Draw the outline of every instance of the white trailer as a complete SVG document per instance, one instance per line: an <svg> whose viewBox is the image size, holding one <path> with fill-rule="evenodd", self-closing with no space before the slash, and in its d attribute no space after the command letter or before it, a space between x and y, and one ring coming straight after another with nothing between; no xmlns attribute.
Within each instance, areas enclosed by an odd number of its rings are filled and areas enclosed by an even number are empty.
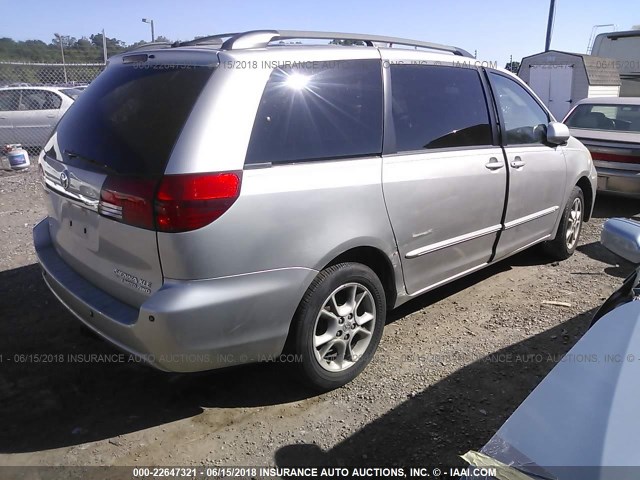
<svg viewBox="0 0 640 480"><path fill-rule="evenodd" d="M595 39L592 49L592 54L609 58L618 68L622 82L620 96L640 96L640 30L633 30L629 31L612 32L599 34Z"/></svg>

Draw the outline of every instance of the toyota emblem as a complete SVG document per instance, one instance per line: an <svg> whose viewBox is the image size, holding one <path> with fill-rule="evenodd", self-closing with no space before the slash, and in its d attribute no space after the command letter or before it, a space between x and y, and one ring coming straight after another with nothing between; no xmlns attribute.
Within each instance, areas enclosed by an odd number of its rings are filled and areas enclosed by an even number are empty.
<svg viewBox="0 0 640 480"><path fill-rule="evenodd" d="M67 191L70 185L70 180L68 175L66 171L64 171L60 174L60 178L61 186Z"/></svg>

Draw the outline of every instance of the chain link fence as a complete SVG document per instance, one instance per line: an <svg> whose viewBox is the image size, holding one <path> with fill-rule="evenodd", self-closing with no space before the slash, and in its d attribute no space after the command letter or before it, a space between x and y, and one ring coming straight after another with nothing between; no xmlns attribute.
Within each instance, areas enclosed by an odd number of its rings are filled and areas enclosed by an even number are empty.
<svg viewBox="0 0 640 480"><path fill-rule="evenodd" d="M37 151L44 145L61 116L67 110L83 89L101 73L105 67L103 63L65 64L31 63L17 62L0 62L0 145L13 144L20 144L32 153Z"/></svg>
<svg viewBox="0 0 640 480"><path fill-rule="evenodd" d="M30 86L82 86L87 85L101 73L105 67L103 63L65 64L29 63L17 62L0 62L0 87L28 84Z"/></svg>

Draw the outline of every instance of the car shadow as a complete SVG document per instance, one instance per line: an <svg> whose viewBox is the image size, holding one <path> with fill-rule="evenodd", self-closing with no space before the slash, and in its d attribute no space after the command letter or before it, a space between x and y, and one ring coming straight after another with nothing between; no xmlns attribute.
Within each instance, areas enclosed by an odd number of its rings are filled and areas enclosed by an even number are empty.
<svg viewBox="0 0 640 480"><path fill-rule="evenodd" d="M634 270L635 266L630 262L608 250L599 242L592 242L592 243L581 245L577 247L577 250L589 257L593 259L611 265L604 269L604 273L615 277L624 278Z"/></svg>
<svg viewBox="0 0 640 480"><path fill-rule="evenodd" d="M599 193L596 198L596 202L594 208L592 216L595 218L603 218L605 219L615 217L635 218L640 219L640 199L635 199Z"/></svg>
<svg viewBox="0 0 640 480"><path fill-rule="evenodd" d="M490 354L460 369L414 396L410 397L386 414L367 424L355 433L326 452L314 444L296 444L284 446L275 453L276 464L280 467L296 467L312 465L337 467L370 466L466 466L459 456L470 450L479 450L493 435L520 404L585 332L595 311L591 309L548 330Z"/></svg>
<svg viewBox="0 0 640 480"><path fill-rule="evenodd" d="M295 382L294 365L289 363L267 363L192 374L173 374L161 372L116 355L120 352L85 328L55 299L42 280L39 266L34 264L0 273L0 290L3 294L0 310L0 415L0 453L30 452L101 440L198 415L206 408L231 408L276 405L314 397L318 394ZM389 323L474 285L517 264L527 264L530 253L524 252L410 301L389 314Z"/></svg>
<svg viewBox="0 0 640 480"><path fill-rule="evenodd" d="M413 299L393 310L387 313L386 325L390 324L424 308L473 286L501 272L507 271L511 268L510 264L503 262L499 262L445 285L423 294Z"/></svg>
<svg viewBox="0 0 640 480"><path fill-rule="evenodd" d="M39 267L35 264L0 273L0 290L3 294L0 310L0 426L0 453L11 453L37 451L104 439L198 415L207 407L245 407L287 403L316 395L294 381L285 369L292 369L292 365L268 363L193 374L173 374L161 372L129 360L129 355L124 355L125 361L120 361L119 351L87 329L59 304L43 282Z"/></svg>
<svg viewBox="0 0 640 480"><path fill-rule="evenodd" d="M509 271L515 266L519 267L523 266L544 265L556 262L543 252L541 246L534 246L534 247L492 264L478 271L461 278L453 282L444 285L413 299L388 313L387 318L387 324L392 323L427 306L431 305L473 286L499 273Z"/></svg>

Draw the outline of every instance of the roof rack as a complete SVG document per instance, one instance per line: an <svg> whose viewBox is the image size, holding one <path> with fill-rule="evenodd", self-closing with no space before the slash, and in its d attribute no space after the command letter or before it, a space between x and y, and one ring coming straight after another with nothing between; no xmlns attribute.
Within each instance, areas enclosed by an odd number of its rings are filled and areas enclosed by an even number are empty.
<svg viewBox="0 0 640 480"><path fill-rule="evenodd" d="M175 47L189 46L200 45L223 45L223 39L225 39L239 35L241 34L236 32L234 33L227 33L211 35L197 38L193 40L187 41L177 41L170 46Z"/></svg>
<svg viewBox="0 0 640 480"><path fill-rule="evenodd" d="M376 46L375 44L399 45L447 52L458 56L473 57L470 53L458 47L394 37L337 32L300 31L292 30L255 30L245 32L220 34L200 38L185 42L176 42L171 46L189 46L207 44L220 44L221 40L227 38L221 45L221 50L232 50L252 48L264 48L272 42L296 39L315 39L360 41L371 47Z"/></svg>
<svg viewBox="0 0 640 480"><path fill-rule="evenodd" d="M148 42L126 50L126 52L129 52L141 49L145 49L164 48L172 45L171 44L170 42Z"/></svg>

